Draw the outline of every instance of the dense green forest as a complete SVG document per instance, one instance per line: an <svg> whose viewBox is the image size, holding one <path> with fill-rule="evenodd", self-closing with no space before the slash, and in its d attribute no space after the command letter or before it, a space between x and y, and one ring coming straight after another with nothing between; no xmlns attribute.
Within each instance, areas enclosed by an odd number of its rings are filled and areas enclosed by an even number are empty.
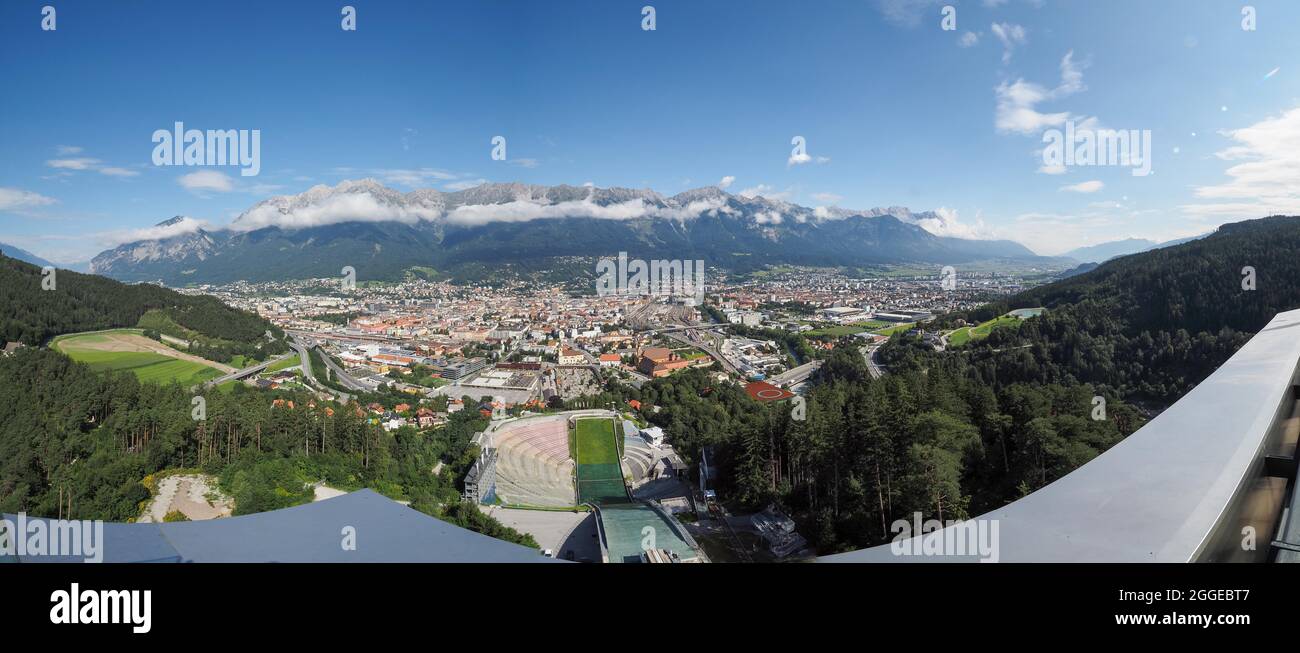
<svg viewBox="0 0 1300 653"><path fill-rule="evenodd" d="M1211 373L1279 312L1300 308L1300 257L1300 217L1273 217L1225 225L1209 236L1188 243L1110 260L1093 271L1033 289L965 314L947 315L940 324L953 324L957 318L979 323L1015 308L1046 306L1049 312L1014 329L997 329L987 338L959 349L980 380L991 383L1094 383L1131 398L1170 404ZM1243 289L1244 267L1254 269L1254 290Z"/></svg>
<svg viewBox="0 0 1300 653"><path fill-rule="evenodd" d="M142 384L128 373L96 374L88 367L47 349L27 348L0 359L0 512L24 511L36 515L57 515L60 496L73 518L124 521L135 518L149 493L141 483L146 475L173 468L197 468L220 477L221 487L235 498L237 515L270 510L308 501L312 493L304 483L319 480L345 490L369 487L394 498L410 499L412 507L461 526L534 547L532 537L508 529L471 506L462 506L457 484L478 454L468 441L485 424L473 410L459 413L442 429L423 433L408 427L389 432L369 423L354 404L316 403L307 393L268 393L238 386L230 393L212 392L206 395L206 420L192 419L191 393L177 385ZM271 404L276 397L294 400L294 408ZM431 472L440 460L444 464L438 475Z"/></svg>
<svg viewBox="0 0 1300 653"><path fill-rule="evenodd" d="M57 269L54 278L54 289L43 289L41 268L0 255L0 339L38 346L54 335L112 328L143 326L180 337L198 333L212 340L211 346L261 342L268 330L277 338L281 336L280 330L258 316L229 307L215 297L185 295L163 287L148 284L128 285L102 277ZM172 333L158 323L140 325L141 319L151 312L167 316L165 320L181 327L185 331Z"/></svg>
<svg viewBox="0 0 1300 653"><path fill-rule="evenodd" d="M719 496L738 510L755 510L775 502L789 511L821 553L859 548L889 541L888 524L919 511L927 518L960 519L995 508L1050 483L1113 445L1144 423L1140 412L1110 396L1105 420L1092 420L1094 389L1086 385L988 385L973 379L972 371L957 356L927 368L899 369L879 380L871 380L863 358L853 346L837 348L814 377L814 388L806 394L805 420L792 419L792 402L760 403L749 398L738 384L720 383L703 370L693 369L644 384L639 390L613 382L593 406L607 400L639 399L645 418L669 432L677 450L694 463L707 445L719 470Z"/></svg>

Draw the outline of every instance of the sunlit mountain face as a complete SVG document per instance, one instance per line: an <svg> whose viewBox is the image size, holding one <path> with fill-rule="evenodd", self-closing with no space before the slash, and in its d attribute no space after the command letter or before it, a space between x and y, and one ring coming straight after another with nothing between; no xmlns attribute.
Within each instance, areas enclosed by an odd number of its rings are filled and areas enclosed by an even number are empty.
<svg viewBox="0 0 1300 653"><path fill-rule="evenodd" d="M412 266L447 267L465 263L520 262L562 256L601 256L623 251L649 257L684 257L722 268L748 268L781 263L828 266L891 263L949 264L992 259L1036 260L1035 253L1012 241L965 239L933 235L919 224L938 218L931 212L917 213L898 207L860 211L805 207L783 201L734 195L710 186L667 197L650 190L490 183L455 193L424 189L403 193L370 180L315 187L303 193L263 200L243 213L226 228L212 229L195 220L177 217L158 224L159 238L128 243L98 255L92 262L93 272L125 280L158 280L174 283L316 277L336 274L342 265L354 265L369 278L395 278Z"/></svg>

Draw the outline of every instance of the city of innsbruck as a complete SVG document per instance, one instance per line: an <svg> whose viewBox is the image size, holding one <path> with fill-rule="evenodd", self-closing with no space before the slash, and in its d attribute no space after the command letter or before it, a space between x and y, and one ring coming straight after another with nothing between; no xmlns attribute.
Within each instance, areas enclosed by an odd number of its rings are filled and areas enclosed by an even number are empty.
<svg viewBox="0 0 1300 653"><path fill-rule="evenodd" d="M803 639L1018 630L1036 623L1109 637L1291 630L1300 542L1300 2L1277 0L0 0L0 613L12 634L39 631L53 640L248 640L269 626L329 645L390 633L448 642L680 647L759 628Z"/></svg>

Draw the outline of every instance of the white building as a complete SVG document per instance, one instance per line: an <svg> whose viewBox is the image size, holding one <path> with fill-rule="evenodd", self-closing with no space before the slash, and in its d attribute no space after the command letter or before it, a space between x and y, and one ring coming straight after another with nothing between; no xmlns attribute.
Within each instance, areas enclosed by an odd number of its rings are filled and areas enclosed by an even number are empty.
<svg viewBox="0 0 1300 653"><path fill-rule="evenodd" d="M648 427L650 428L641 429L640 436L653 446L661 446L664 442L664 433L661 427Z"/></svg>

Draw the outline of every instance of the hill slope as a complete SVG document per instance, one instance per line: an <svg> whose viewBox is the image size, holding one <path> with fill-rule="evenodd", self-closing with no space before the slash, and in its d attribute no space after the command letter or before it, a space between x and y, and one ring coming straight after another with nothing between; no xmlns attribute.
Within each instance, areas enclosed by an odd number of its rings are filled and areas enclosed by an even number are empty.
<svg viewBox="0 0 1300 653"><path fill-rule="evenodd" d="M52 263L29 252L18 247L3 243L0 243L0 254L41 267L53 265Z"/></svg>
<svg viewBox="0 0 1300 653"><path fill-rule="evenodd" d="M56 272L54 290L43 290L41 268L6 256L0 256L0 306L5 307L0 317L0 340L22 342L29 345L39 345L52 336L74 332L136 326L144 315L151 311L160 312L181 327L215 340L238 343L257 343L267 331L279 331L260 317L227 306L214 297L184 295L168 289L151 285L129 285L101 277L62 270Z"/></svg>
<svg viewBox="0 0 1300 653"><path fill-rule="evenodd" d="M1300 307L1300 262L1293 254L1300 246L1300 217L1279 216L1224 225L1209 236L1178 245L1114 259L1088 272L1035 288L966 314L966 319L983 321L1014 308L1047 307L1047 314L1028 321L1018 330L997 330L986 339L961 349L985 380L1063 383L1072 380L1108 385L1126 396L1163 403L1175 400L1219 366L1278 313ZM1243 289L1244 267L1255 270L1255 290Z"/></svg>

